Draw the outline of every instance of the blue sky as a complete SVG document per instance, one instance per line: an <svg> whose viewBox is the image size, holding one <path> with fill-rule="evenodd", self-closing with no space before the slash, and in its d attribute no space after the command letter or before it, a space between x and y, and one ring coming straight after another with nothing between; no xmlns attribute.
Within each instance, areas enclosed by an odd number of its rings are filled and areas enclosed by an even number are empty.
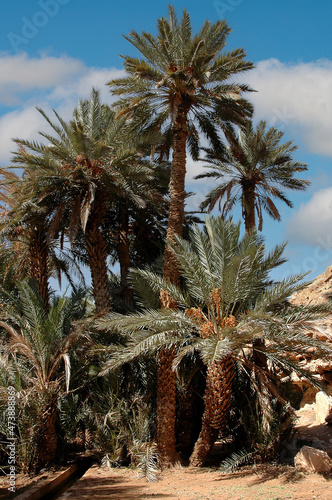
<svg viewBox="0 0 332 500"><path fill-rule="evenodd" d="M270 124L285 131L285 140L292 140L299 146L294 158L308 163L309 168L305 177L311 181L311 187L304 193L288 193L294 203L293 210L278 204L282 217L282 223L274 222L265 217L263 230L268 246L288 240L287 255L289 261L280 272L280 276L312 269L312 279L332 263L332 32L331 28L332 4L331 0L241 0L193 1L172 1L180 16L184 7L190 12L194 31L198 30L205 19L216 20L225 17L233 31L229 37L226 50L243 46L256 68L241 78L259 92L249 95L255 106L255 120L265 119ZM118 54L136 55L135 49L121 36L133 30L154 32L158 17L167 15L167 1L66 0L13 0L0 3L0 165L8 165L13 148L12 137L37 138L37 131L46 127L34 106L40 106L48 112L54 107L64 118L69 118L73 107L79 98L87 98L93 85L101 89L103 99L110 103L112 99L104 83L122 74L122 61ZM187 189L198 193L190 202L191 209L203 198L209 187L204 182L192 180L202 167L188 160Z"/></svg>

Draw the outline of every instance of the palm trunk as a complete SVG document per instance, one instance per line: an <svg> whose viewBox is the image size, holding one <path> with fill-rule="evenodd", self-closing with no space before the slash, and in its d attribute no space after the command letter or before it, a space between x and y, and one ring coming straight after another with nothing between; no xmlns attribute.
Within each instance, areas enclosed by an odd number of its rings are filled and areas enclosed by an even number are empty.
<svg viewBox="0 0 332 500"><path fill-rule="evenodd" d="M195 466L202 466L210 454L220 431L224 428L228 411L231 405L232 383L235 373L232 357L229 355L219 362L215 361L208 367L205 394L204 398L205 408L202 419L202 428L190 459L190 465Z"/></svg>
<svg viewBox="0 0 332 500"><path fill-rule="evenodd" d="M184 109L181 113L179 110L178 116L173 129L173 153L171 173L169 189L169 214L167 232L166 238L172 242L175 236L182 236L184 219L185 184L186 164L186 143L188 131L187 130L187 113ZM179 284L179 278L180 276L178 266L174 254L168 245L166 245L164 257L163 274L164 278L169 280L175 284Z"/></svg>
<svg viewBox="0 0 332 500"><path fill-rule="evenodd" d="M85 236L86 247L87 251L92 281L93 294L95 302L96 313L106 312L110 310L111 306L110 290L108 278L107 261L107 246L99 228L98 218L97 221L91 213L86 227Z"/></svg>
<svg viewBox="0 0 332 500"><path fill-rule="evenodd" d="M265 343L264 339L258 338L254 339L252 343L253 349L253 360L255 364L256 365L267 370L267 358L263 351L262 353L259 349L264 349Z"/></svg>
<svg viewBox="0 0 332 500"><path fill-rule="evenodd" d="M39 426L37 446L36 468L39 469L54 464L56 456L58 444L58 439L56 431L56 419L57 415L56 404L56 400L52 399L52 401L41 409L41 425Z"/></svg>
<svg viewBox="0 0 332 500"><path fill-rule="evenodd" d="M175 462L178 458L176 447L175 425L176 419L176 378L172 368L175 354L174 350L163 350L159 353L158 362L158 381L157 424L157 438L158 450L161 464L165 466ZM169 207L169 215L167 231L167 239L173 241L175 235L182 236L184 217L185 183L186 165L187 117L188 110L184 107L179 107L173 127L173 153L169 193L170 200ZM175 256L167 244L164 255L163 274L164 278L177 285L181 278ZM177 307L168 293L162 290L160 296L160 303L162 308Z"/></svg>
<svg viewBox="0 0 332 500"><path fill-rule="evenodd" d="M120 208L121 212L119 216L119 233L118 250L118 254L120 269L120 280L121 294L124 300L128 302L132 301L132 290L128 282L128 275L130 264L130 254L128 234L129 224L128 210L123 206Z"/></svg>
<svg viewBox="0 0 332 500"><path fill-rule="evenodd" d="M243 213L244 211L245 227L246 233L250 232L250 230L254 228L256 224L255 217L255 184L249 181L245 181L245 183L243 186L243 202L244 208Z"/></svg>
<svg viewBox="0 0 332 500"><path fill-rule="evenodd" d="M50 298L49 293L49 272L48 261L49 249L48 247L45 228L42 225L38 227L36 226L32 231L29 248L30 256L30 275L36 282L38 286L38 291L45 308L47 311L49 308L49 304Z"/></svg>
<svg viewBox="0 0 332 500"><path fill-rule="evenodd" d="M193 387L189 385L179 396L179 407L177 415L177 445L180 455L188 459L192 451L192 436L194 424L194 413L193 409L194 405L194 398Z"/></svg>
<svg viewBox="0 0 332 500"><path fill-rule="evenodd" d="M157 439L159 459L162 466L174 463L179 459L176 450L176 444L175 427L176 415L175 411L176 407L176 378L175 373L172 369L172 365L174 358L174 354L173 350L162 349L159 353L158 360L157 404Z"/></svg>

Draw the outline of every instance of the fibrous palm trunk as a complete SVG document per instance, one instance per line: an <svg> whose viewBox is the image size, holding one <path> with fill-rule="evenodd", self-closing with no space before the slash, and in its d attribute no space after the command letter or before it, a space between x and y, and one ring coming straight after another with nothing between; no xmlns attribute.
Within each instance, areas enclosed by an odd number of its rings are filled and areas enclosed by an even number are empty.
<svg viewBox="0 0 332 500"><path fill-rule="evenodd" d="M207 371L206 386L204 400L205 404L205 408L202 419L202 425L200 433L192 454L190 458L190 465L195 466L202 466L210 454L220 431L224 428L228 411L231 405L232 383L235 373L234 364L230 355L219 361L215 361L208 367Z"/></svg>
<svg viewBox="0 0 332 500"><path fill-rule="evenodd" d="M178 457L176 450L175 424L176 420L176 379L172 366L175 354L173 350L162 349L159 354L158 361L158 392L157 415L157 440L160 462L165 466L176 461ZM167 239L172 241L175 235L182 236L184 216L186 159L187 119L187 110L179 107L173 128L173 154L169 192L170 201L169 206L169 215L167 231ZM164 256L163 275L165 279L177 285L179 284L180 275L175 256L168 245L166 245ZM168 293L162 290L160 297L160 303L163 308L177 307Z"/></svg>
<svg viewBox="0 0 332 500"><path fill-rule="evenodd" d="M58 444L58 439L56 431L56 419L57 417L56 404L55 400L41 408L41 424L39 428L39 433L37 443L37 447L36 468L38 469L54 464L56 456Z"/></svg>
<svg viewBox="0 0 332 500"><path fill-rule="evenodd" d="M100 230L98 219L95 219L91 213L85 232L85 241L92 281L93 294L97 313L106 312L110 310L111 306L110 290L108 277L107 262L107 245L103 236Z"/></svg>
<svg viewBox="0 0 332 500"><path fill-rule="evenodd" d="M177 125L174 130L173 141L173 155L169 191L169 214L167 232L166 238L172 242L174 236L182 236L183 231L184 215L185 187L186 161L186 146L187 132L186 115L184 112L178 119ZM176 259L170 247L166 245L164 257L163 276L175 284L179 285L179 271Z"/></svg>
<svg viewBox="0 0 332 500"><path fill-rule="evenodd" d="M180 455L188 459L192 451L192 436L194 424L194 398L193 387L189 386L181 393L178 399L177 426L177 445Z"/></svg>
<svg viewBox="0 0 332 500"><path fill-rule="evenodd" d="M166 466L178 460L178 456L176 450L175 421L176 395L176 378L175 373L172 369L172 365L174 358L174 350L163 349L159 352L158 363L157 403L157 438L159 458L162 466Z"/></svg>
<svg viewBox="0 0 332 500"><path fill-rule="evenodd" d="M254 183L249 181L245 181L243 188L243 211L245 222L245 229L247 233L254 228L256 223L255 216L255 187Z"/></svg>
<svg viewBox="0 0 332 500"><path fill-rule="evenodd" d="M36 282L38 286L38 291L45 308L47 311L49 308L49 299L50 301L49 292L49 269L48 264L49 248L47 242L46 231L43 225L35 226L31 233L29 249L30 255L30 275Z"/></svg>

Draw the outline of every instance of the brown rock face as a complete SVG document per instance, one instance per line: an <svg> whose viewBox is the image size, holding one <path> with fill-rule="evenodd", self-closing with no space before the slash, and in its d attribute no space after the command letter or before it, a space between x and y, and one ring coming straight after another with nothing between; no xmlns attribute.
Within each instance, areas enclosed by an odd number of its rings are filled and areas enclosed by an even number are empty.
<svg viewBox="0 0 332 500"><path fill-rule="evenodd" d="M332 266L330 266L310 284L306 288L301 291L295 293L291 298L291 302L297 305L303 304L304 305L314 305L318 304L323 303L327 296L332 294Z"/></svg>
<svg viewBox="0 0 332 500"><path fill-rule="evenodd" d="M332 461L326 452L307 446L303 446L296 456L294 461L297 469L303 470L309 472L326 473L330 473L332 469Z"/></svg>
<svg viewBox="0 0 332 500"><path fill-rule="evenodd" d="M295 305L317 305L326 302L329 296L332 296L332 266L330 266L310 284L304 289L296 293L290 297L290 302ZM316 323L315 326L319 332L315 335L321 340L325 340L332 342L332 315Z"/></svg>
<svg viewBox="0 0 332 500"><path fill-rule="evenodd" d="M317 305L326 302L331 295L332 297L332 266L330 266L310 284L304 289L291 296L289 302L295 305ZM321 320L313 322L313 331L310 333L316 338L331 344L331 359L310 361L309 359L304 362L313 374L319 374L320 378L328 385L332 385L332 314Z"/></svg>
<svg viewBox="0 0 332 500"><path fill-rule="evenodd" d="M315 413L316 415L316 422L320 424L324 424L326 420L326 419L330 414L332 410L332 397L328 395L321 391L319 391L316 395Z"/></svg>
<svg viewBox="0 0 332 500"><path fill-rule="evenodd" d="M331 345L331 357L324 359L312 359L309 353L298 359L307 370L313 375L324 383L327 393L331 396L332 382L332 312L331 315L326 317L321 320L312 322L312 331L308 331L308 334ZM332 266L330 266L310 284L305 288L290 297L289 302L294 305L317 305L326 302L332 294ZM301 406L307 403L316 405L315 398L315 394L319 389L308 389L306 399ZM305 379L298 380L298 385L303 388L307 387ZM318 420L325 421L326 413L323 419L322 417Z"/></svg>

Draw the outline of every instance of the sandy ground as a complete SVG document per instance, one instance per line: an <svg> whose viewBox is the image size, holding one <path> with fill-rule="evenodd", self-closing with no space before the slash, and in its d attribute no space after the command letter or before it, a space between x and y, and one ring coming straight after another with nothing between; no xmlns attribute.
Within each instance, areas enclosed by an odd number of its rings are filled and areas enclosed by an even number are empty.
<svg viewBox="0 0 332 500"><path fill-rule="evenodd" d="M236 472L225 475L217 470L179 467L161 473L157 482L150 483L144 478L139 478L134 470L126 469L103 469L95 466L88 470L85 475L59 498L63 500L95 498L99 500L109 499L124 500L157 499L180 500L282 500L287 499L310 500L315 499L332 500L332 476L324 477L318 474L305 474L289 466L279 466L266 465L240 469ZM298 412L298 418L295 428L294 441L301 440L309 444L316 441L332 456L332 425L315 423L315 413L313 407L307 406Z"/></svg>
<svg viewBox="0 0 332 500"><path fill-rule="evenodd" d="M196 469L179 466L159 474L157 482L147 482L146 478L140 478L136 471L126 468L117 468L113 469L101 468L96 465L87 471L85 475L70 488L58 498L63 500L68 499L126 500L160 499L175 500L277 500L291 499L306 500L312 499L332 500L332 472L330 477L326 477L316 474L305 474L289 466L274 466L270 465L242 468L231 474L224 475L216 469ZM295 428L296 432L294 439L304 441L309 444L318 440L321 446L332 458L332 425L323 424L317 425L313 409L309 406L298 412L298 420ZM38 482L46 478L51 478L56 472L46 471L33 478L19 474L17 478L17 488L25 487L29 484ZM2 475L0 479L0 500L8 497L8 491L5 485L5 479Z"/></svg>
<svg viewBox="0 0 332 500"><path fill-rule="evenodd" d="M108 499L125 500L153 499L182 500L273 500L290 499L307 500L311 499L332 500L332 478L325 478L317 474L306 475L297 471L291 467L264 467L254 469L250 468L231 474L224 475L219 472L205 469L195 470L187 468L177 467L167 472L163 472L157 482L150 483L144 478L138 478L136 472L126 469L104 469L94 466L76 483L59 498L65 500L94 498L100 500Z"/></svg>
<svg viewBox="0 0 332 500"><path fill-rule="evenodd" d="M86 499L107 500L147 500L152 499L183 500L282 500L286 499L309 500L315 499L332 500L332 477L324 477L318 474L305 474L296 470L292 467L280 466L261 466L245 468L231 474L221 474L218 470L204 469L192 469L180 466L161 473L157 482L147 482L146 478L140 478L136 471L126 468L112 469L102 468L95 465L87 471L85 475L70 488L58 498L62 500ZM17 487L31 483L31 478L19 475ZM54 473L43 473L33 479L34 484L46 477L50 478ZM8 491L0 487L0 499L8 498Z"/></svg>

